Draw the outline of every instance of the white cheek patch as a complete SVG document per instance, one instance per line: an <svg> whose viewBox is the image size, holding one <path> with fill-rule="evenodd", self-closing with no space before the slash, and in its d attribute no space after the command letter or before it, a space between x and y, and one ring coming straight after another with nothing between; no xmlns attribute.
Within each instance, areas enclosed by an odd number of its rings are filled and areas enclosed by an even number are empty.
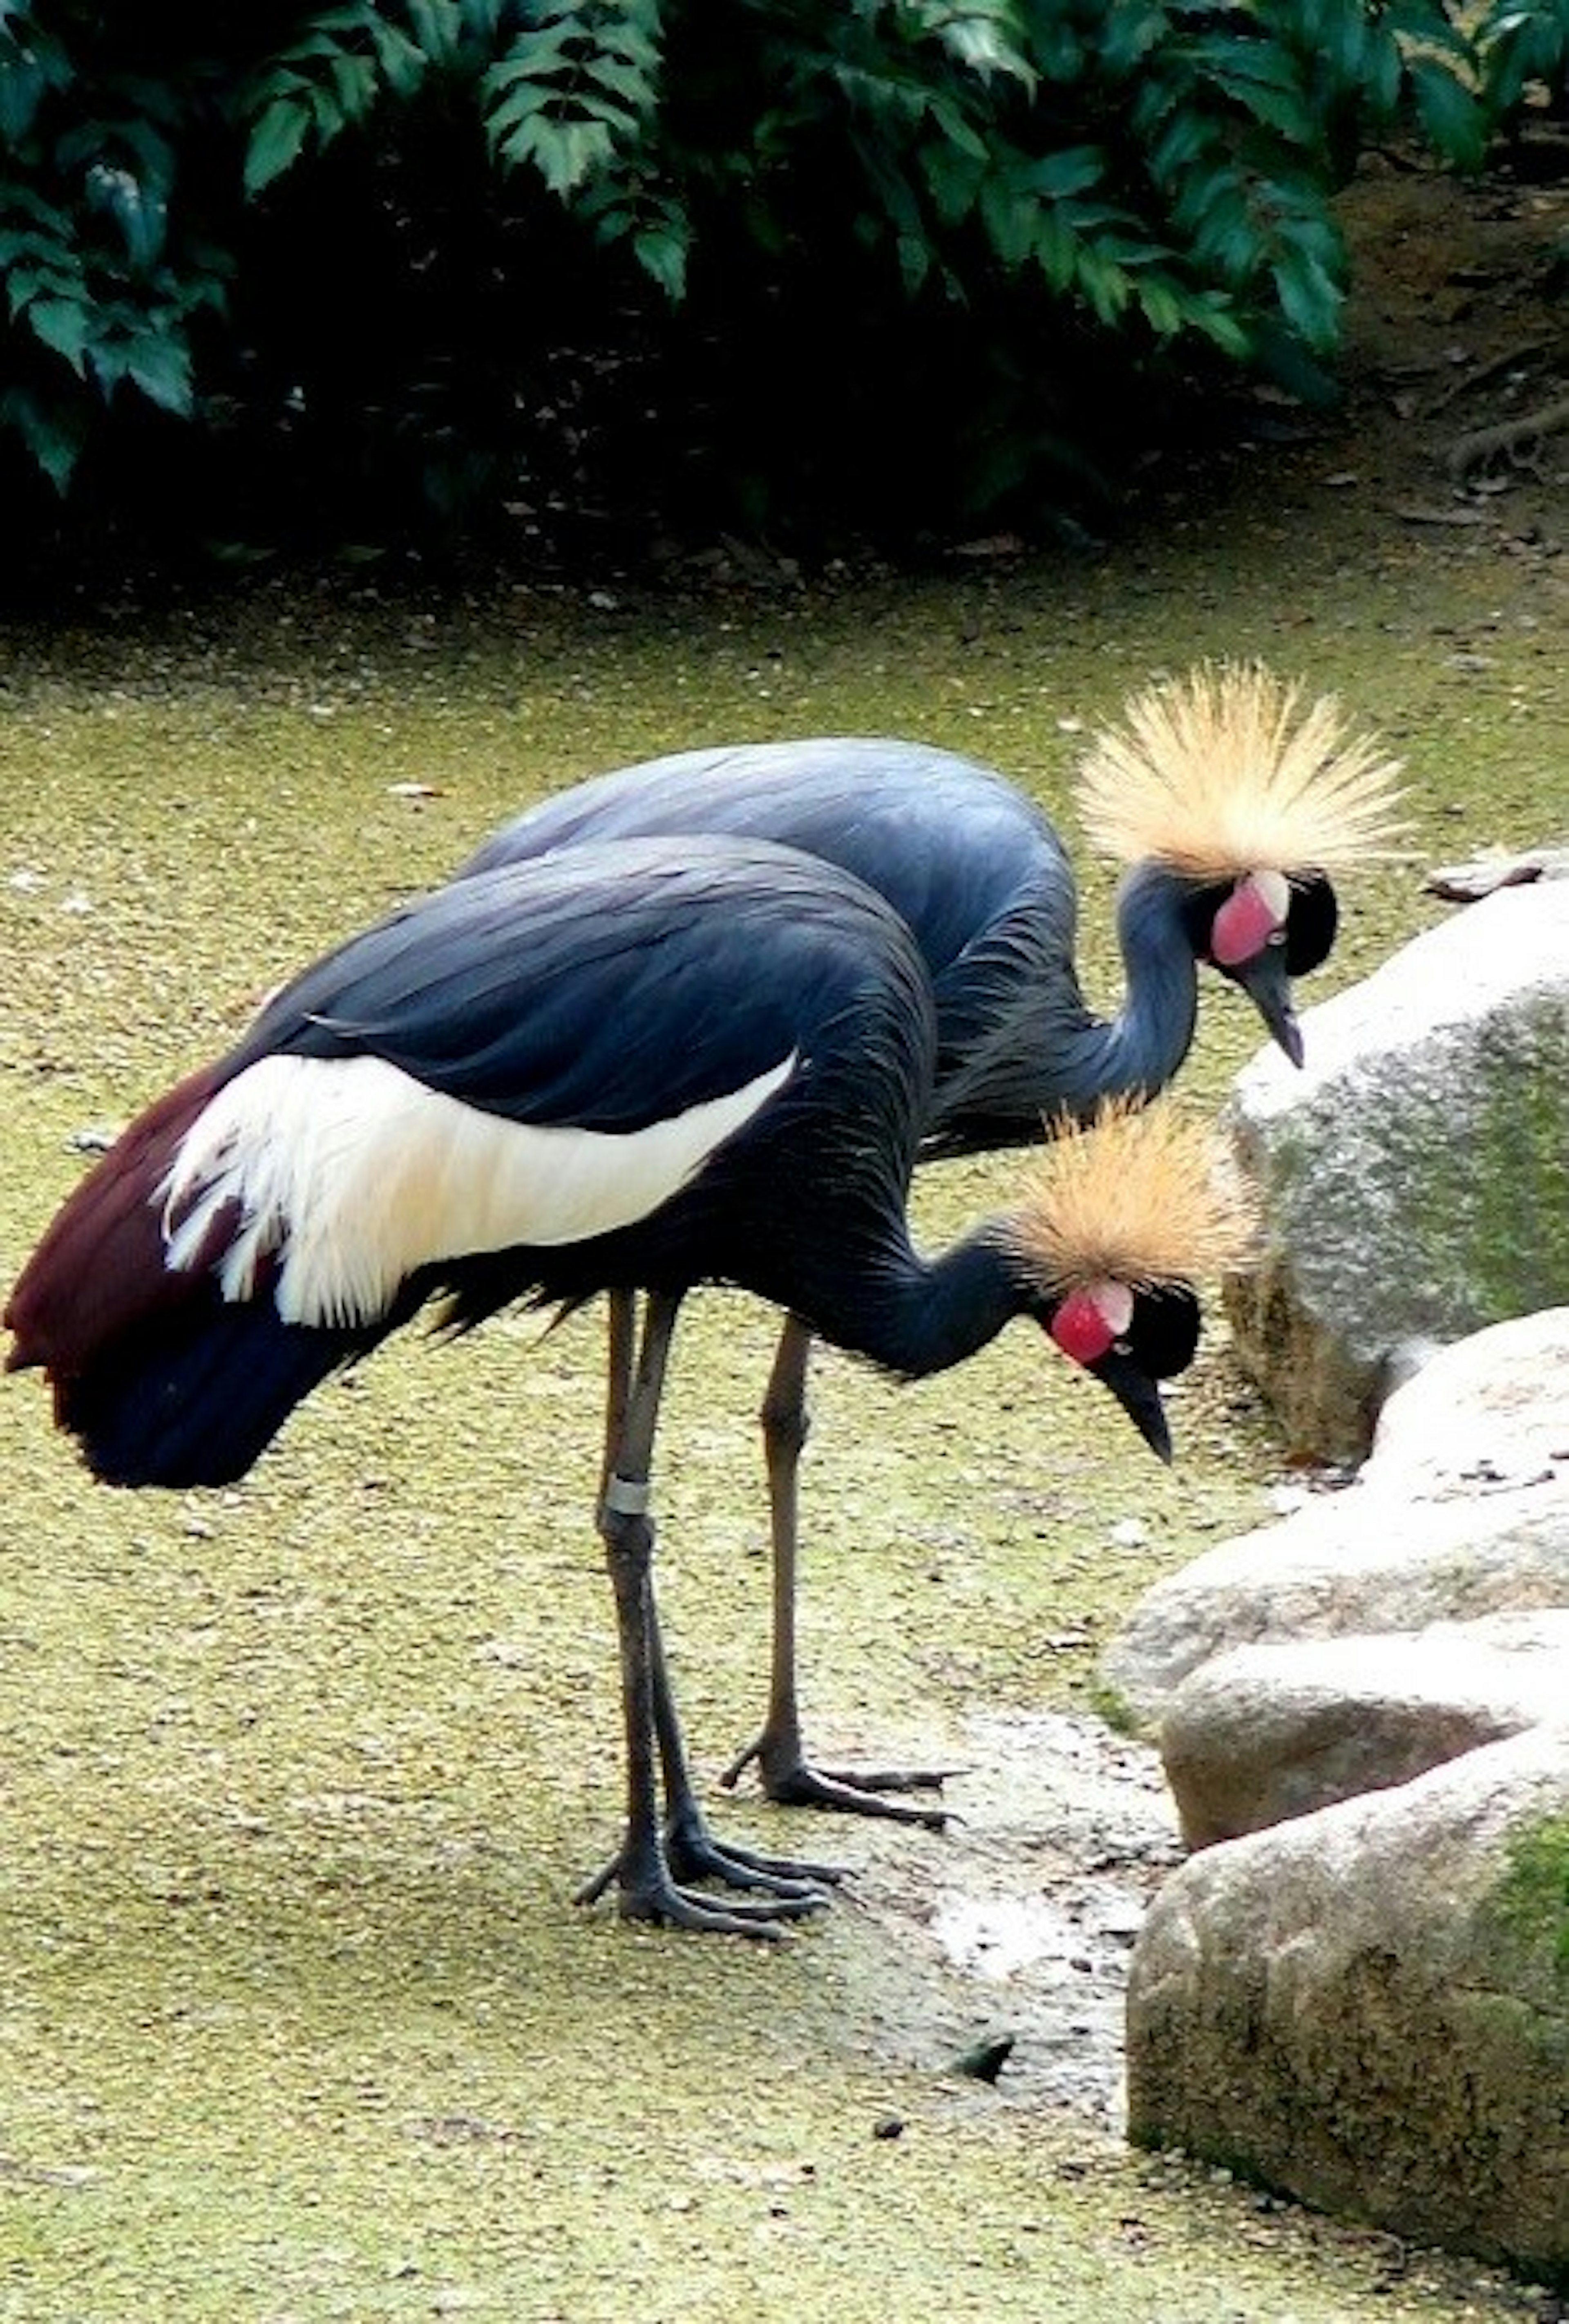
<svg viewBox="0 0 1569 2324"><path fill-rule="evenodd" d="M263 1261L278 1259L277 1309L285 1322L345 1327L382 1314L404 1279L425 1263L521 1245L561 1246L608 1232L651 1215L781 1087L797 1065L796 1052L738 1089L632 1133L519 1124L431 1090L403 1071L373 1056L328 1061L279 1055L261 1059L220 1090L187 1132L159 1194L170 1268L198 1266L215 1233L224 1238L217 1275L226 1300L249 1298Z"/></svg>
<svg viewBox="0 0 1569 2324"><path fill-rule="evenodd" d="M1277 927L1283 926L1288 918L1291 899L1290 881L1285 874L1274 869L1264 869L1251 874L1251 884L1269 912Z"/></svg>
<svg viewBox="0 0 1569 2324"><path fill-rule="evenodd" d="M1103 1317L1113 1339L1122 1339L1131 1324L1135 1303L1134 1292L1127 1283L1109 1278L1101 1278L1089 1286L1089 1296Z"/></svg>

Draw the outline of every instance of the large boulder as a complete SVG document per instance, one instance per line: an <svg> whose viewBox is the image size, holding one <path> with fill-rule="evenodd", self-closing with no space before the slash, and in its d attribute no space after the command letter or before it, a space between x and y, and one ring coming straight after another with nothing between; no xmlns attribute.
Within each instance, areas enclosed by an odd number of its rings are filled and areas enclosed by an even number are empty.
<svg viewBox="0 0 1569 2324"><path fill-rule="evenodd" d="M1128 2005L1129 2127L1143 2143L1178 2145L1324 2208L1509 2263L1569 2289L1569 1308L1499 1324L1435 1355L1387 1404L1371 1456L1354 1484L1207 1556L1149 1593L1103 1658L1103 1674L1159 1738L1191 1857L1157 1895L1134 1948Z"/></svg>
<svg viewBox="0 0 1569 2324"><path fill-rule="evenodd" d="M1501 1323L1435 1353L1386 1404L1379 1420L1371 1455L1358 1480L1389 1497L1486 1502L1512 1490L1569 1483L1569 1306L1560 1306ZM1569 1199L1569 1176L1560 1200Z"/></svg>
<svg viewBox="0 0 1569 2324"><path fill-rule="evenodd" d="M1569 1299L1569 911L1562 882L1508 887L1414 940L1370 978L1305 1015L1306 1068L1297 1073L1271 1047L1239 1076L1230 1112L1240 1155L1262 1192L1270 1240L1262 1266L1224 1286L1238 1355L1271 1398L1294 1448L1318 1458L1361 1457L1382 1399L1412 1357L1500 1320Z"/></svg>
<svg viewBox="0 0 1569 2324"><path fill-rule="evenodd" d="M1569 1713L1569 1608L1438 1625L1412 1634L1279 1642L1238 1648L1207 1661L1177 1689L1161 1724L1158 1746L1186 1844L1195 1851L1373 1790L1396 1785L1474 1748Z"/></svg>
<svg viewBox="0 0 1569 2324"><path fill-rule="evenodd" d="M1388 1402L1372 1455L1349 1488L1315 1497L1291 1516L1214 1549L1146 1594L1105 1651L1100 1677L1132 1727L1153 1730L1188 1674L1230 1648L1265 1642L1416 1630L1515 1610L1569 1607L1569 1307L1496 1326L1435 1356Z"/></svg>
<svg viewBox="0 0 1569 2324"><path fill-rule="evenodd" d="M1155 1897L1133 1953L1128 2006L1129 2132L1141 2144L1179 2146L1324 2209L1378 2223L1401 2236L1480 2254L1569 2288L1569 1727L1540 1725L1414 1779L1203 1852L1176 1872Z"/></svg>
<svg viewBox="0 0 1569 2324"><path fill-rule="evenodd" d="M1136 1731L1152 1733L1187 1674L1233 1646L1271 1640L1418 1630L1435 1623L1524 1609L1569 1606L1569 1480L1474 1503L1399 1504L1355 1489L1315 1501L1293 1517L1216 1547L1148 1592L1101 1656L1100 1677L1121 1723Z"/></svg>

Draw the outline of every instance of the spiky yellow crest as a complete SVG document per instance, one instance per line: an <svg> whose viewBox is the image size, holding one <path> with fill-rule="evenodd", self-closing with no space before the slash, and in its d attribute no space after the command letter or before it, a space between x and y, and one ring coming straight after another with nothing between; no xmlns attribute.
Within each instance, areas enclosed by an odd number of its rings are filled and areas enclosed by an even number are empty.
<svg viewBox="0 0 1569 2324"><path fill-rule="evenodd" d="M1121 726L1097 734L1079 770L1078 796L1084 827L1094 844L1127 863L1151 858L1181 873L1209 881L1267 870L1289 875L1341 869L1384 848L1396 836L1398 762L1384 756L1372 736L1356 733L1336 696L1324 695L1305 705L1301 684L1284 681L1260 663L1205 662L1181 679L1152 687L1129 699Z"/></svg>
<svg viewBox="0 0 1569 2324"><path fill-rule="evenodd" d="M1175 1283L1192 1284L1245 1263L1257 1241L1259 1213L1225 1141L1215 1129L1183 1117L1168 1101L1141 1108L1130 1100L1103 1104L1091 1127L1081 1130L1066 1119L1055 1130L1011 1223L1013 1250L1032 1282L1056 1296L1106 1278L1141 1290Z"/></svg>

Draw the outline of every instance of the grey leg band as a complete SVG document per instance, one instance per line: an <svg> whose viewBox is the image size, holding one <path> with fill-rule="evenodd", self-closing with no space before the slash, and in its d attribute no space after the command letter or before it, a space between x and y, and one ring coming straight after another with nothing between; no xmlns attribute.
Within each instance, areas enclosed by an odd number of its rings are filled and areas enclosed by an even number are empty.
<svg viewBox="0 0 1569 2324"><path fill-rule="evenodd" d="M604 1499L606 1509L615 1514L641 1516L647 1513L650 1504L650 1488L646 1481L641 1482L628 1480L614 1473L606 1483Z"/></svg>

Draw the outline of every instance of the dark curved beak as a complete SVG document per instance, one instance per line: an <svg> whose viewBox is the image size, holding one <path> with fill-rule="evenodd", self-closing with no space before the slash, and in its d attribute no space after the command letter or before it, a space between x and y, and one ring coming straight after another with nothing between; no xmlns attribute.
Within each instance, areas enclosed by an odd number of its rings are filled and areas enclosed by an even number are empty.
<svg viewBox="0 0 1569 2324"><path fill-rule="evenodd" d="M1297 1069L1303 1065L1305 1054L1302 1032L1293 1004L1293 991L1282 945L1269 945L1228 972L1250 996L1276 1043Z"/></svg>
<svg viewBox="0 0 1569 2324"><path fill-rule="evenodd" d="M1102 1382L1118 1400L1145 1441L1161 1460L1169 1463L1172 1458L1171 1436L1163 1404L1157 1383L1131 1358L1113 1350L1084 1365L1084 1369Z"/></svg>

